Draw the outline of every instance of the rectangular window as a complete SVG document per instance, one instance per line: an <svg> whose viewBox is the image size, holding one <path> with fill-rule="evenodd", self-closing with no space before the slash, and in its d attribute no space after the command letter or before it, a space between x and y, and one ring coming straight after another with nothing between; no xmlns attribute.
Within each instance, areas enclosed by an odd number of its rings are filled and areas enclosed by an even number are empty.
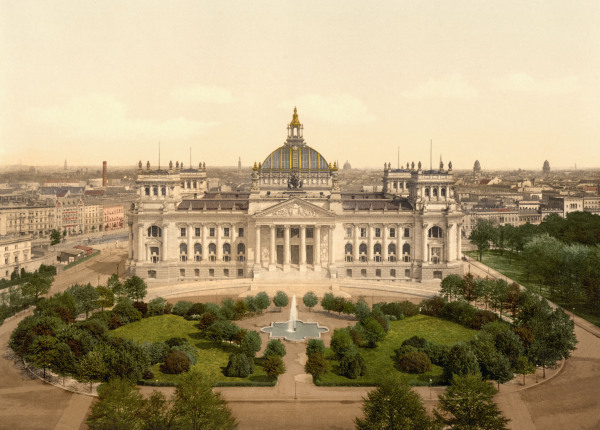
<svg viewBox="0 0 600 430"><path fill-rule="evenodd" d="M436 279L442 279L442 271L434 271L433 274L433 278Z"/></svg>
<svg viewBox="0 0 600 430"><path fill-rule="evenodd" d="M229 277L229 269L224 269L223 273L225 277Z"/></svg>
<svg viewBox="0 0 600 430"><path fill-rule="evenodd" d="M214 227L210 227L209 230L209 236L211 237L215 237L215 229Z"/></svg>
<svg viewBox="0 0 600 430"><path fill-rule="evenodd" d="M210 268L212 269L209 269L209 275L210 277L214 277L215 275L214 269Z"/></svg>
<svg viewBox="0 0 600 430"><path fill-rule="evenodd" d="M410 269L405 269L405 277L406 277L410 278L411 276Z"/></svg>
<svg viewBox="0 0 600 430"><path fill-rule="evenodd" d="M241 268L237 270L237 276L240 278L244 277L244 269Z"/></svg>
<svg viewBox="0 0 600 430"><path fill-rule="evenodd" d="M291 238L294 238L299 237L299 228L290 228L290 232Z"/></svg>
<svg viewBox="0 0 600 430"><path fill-rule="evenodd" d="M238 231L238 237L244 237L244 228L239 228Z"/></svg>
<svg viewBox="0 0 600 430"><path fill-rule="evenodd" d="M410 229L408 228L404 228L404 237L408 238L409 236L410 238Z"/></svg>
<svg viewBox="0 0 600 430"><path fill-rule="evenodd" d="M198 269L194 269L194 273L195 277L199 277L200 275L200 270Z"/></svg>
<svg viewBox="0 0 600 430"><path fill-rule="evenodd" d="M185 269L180 269L180 277L185 277Z"/></svg>
<svg viewBox="0 0 600 430"><path fill-rule="evenodd" d="M361 269L361 277L365 278L367 277L367 273L366 269Z"/></svg>
<svg viewBox="0 0 600 430"><path fill-rule="evenodd" d="M375 228L375 237L379 238L380 236L381 238L381 229L379 228Z"/></svg>
<svg viewBox="0 0 600 430"><path fill-rule="evenodd" d="M276 233L276 237L279 238L283 238L284 236L284 229L280 227L278 227Z"/></svg>
<svg viewBox="0 0 600 430"><path fill-rule="evenodd" d="M396 270L394 269L390 269L390 277L391 277L395 278L396 276Z"/></svg>
<svg viewBox="0 0 600 430"><path fill-rule="evenodd" d="M152 270L149 270L148 273L148 277L154 279L156 278L156 271Z"/></svg>
<svg viewBox="0 0 600 430"><path fill-rule="evenodd" d="M226 227L223 229L224 233L224 237L229 237L230 233L230 228Z"/></svg>
<svg viewBox="0 0 600 430"><path fill-rule="evenodd" d="M145 195L148 196L150 195L150 189L149 187L145 187Z"/></svg>
<svg viewBox="0 0 600 430"><path fill-rule="evenodd" d="M195 229L195 237L200 237L201 235L201 228L197 227Z"/></svg>
<svg viewBox="0 0 600 430"><path fill-rule="evenodd" d="M155 186L153 188L153 194L154 196L158 196L158 188L159 187Z"/></svg>
<svg viewBox="0 0 600 430"><path fill-rule="evenodd" d="M351 227L347 227L345 230L346 232L346 236L347 238L351 238L352 237L352 233L353 229Z"/></svg>
<svg viewBox="0 0 600 430"><path fill-rule="evenodd" d="M352 269L346 269L346 276L348 277L352 277Z"/></svg>
<svg viewBox="0 0 600 430"><path fill-rule="evenodd" d="M376 269L376 277L381 277L381 269Z"/></svg>
<svg viewBox="0 0 600 430"><path fill-rule="evenodd" d="M306 238L313 238L314 236L314 229L312 228L306 228Z"/></svg>
<svg viewBox="0 0 600 430"><path fill-rule="evenodd" d="M362 227L360 229L360 237L363 238L367 237L367 229Z"/></svg>
<svg viewBox="0 0 600 430"><path fill-rule="evenodd" d="M181 237L185 237L186 235L186 229L187 228L184 227L180 228L180 235Z"/></svg>
<svg viewBox="0 0 600 430"><path fill-rule="evenodd" d="M390 238L395 238L396 236L396 229L394 228L390 228L389 233L390 231Z"/></svg>
<svg viewBox="0 0 600 430"><path fill-rule="evenodd" d="M166 196L166 188L164 185L161 189L161 194L162 196Z"/></svg>

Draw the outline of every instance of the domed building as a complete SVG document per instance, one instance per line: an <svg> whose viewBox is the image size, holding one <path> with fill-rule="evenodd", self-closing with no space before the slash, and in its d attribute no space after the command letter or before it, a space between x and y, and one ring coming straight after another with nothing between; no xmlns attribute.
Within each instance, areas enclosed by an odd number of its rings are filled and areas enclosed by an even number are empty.
<svg viewBox="0 0 600 430"><path fill-rule="evenodd" d="M198 281L234 279L276 279L305 280L344 279L402 281L424 281L462 273L461 254L461 229L463 214L455 201L452 188L452 166L441 163L438 169L423 170L420 163L407 164L406 168L392 169L390 163L384 163L383 192L347 193L340 189L337 162L328 162L326 157L305 142L298 112L294 109L292 120L287 126L287 137L283 145L270 152L262 162L256 161L251 171L251 189L246 192L207 192L193 187L204 179L205 169L184 172L189 179L182 181L183 168L157 171L139 166L137 181L139 197L128 212L129 234L128 274L142 277L152 285L179 282L193 283Z"/></svg>
<svg viewBox="0 0 600 430"><path fill-rule="evenodd" d="M543 164L543 169L542 169L544 174L546 174L550 173L550 165L548 161L549 160L545 160Z"/></svg>
<svg viewBox="0 0 600 430"><path fill-rule="evenodd" d="M344 163L343 168L343 170L346 171L348 171L352 169L351 165L348 160Z"/></svg>

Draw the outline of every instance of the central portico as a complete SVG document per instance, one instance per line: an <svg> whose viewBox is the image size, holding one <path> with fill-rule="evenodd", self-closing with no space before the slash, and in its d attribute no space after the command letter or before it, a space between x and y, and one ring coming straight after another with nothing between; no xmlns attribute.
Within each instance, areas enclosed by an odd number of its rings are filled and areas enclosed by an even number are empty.
<svg viewBox="0 0 600 430"><path fill-rule="evenodd" d="M266 272L290 273L295 272L320 272L325 270L321 277L330 277L335 271L334 253L329 251L333 246L333 234L335 227L335 213L301 199L300 195L305 193L290 193L289 199L273 206L255 213L253 217L255 224L255 238L254 277L265 277Z"/></svg>

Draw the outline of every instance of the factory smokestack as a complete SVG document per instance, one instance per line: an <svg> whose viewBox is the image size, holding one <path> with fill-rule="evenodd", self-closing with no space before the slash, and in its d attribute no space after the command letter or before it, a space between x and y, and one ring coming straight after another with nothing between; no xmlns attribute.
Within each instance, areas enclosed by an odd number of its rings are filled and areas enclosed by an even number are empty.
<svg viewBox="0 0 600 430"><path fill-rule="evenodd" d="M107 161L103 161L102 178L102 186L105 187L107 186Z"/></svg>

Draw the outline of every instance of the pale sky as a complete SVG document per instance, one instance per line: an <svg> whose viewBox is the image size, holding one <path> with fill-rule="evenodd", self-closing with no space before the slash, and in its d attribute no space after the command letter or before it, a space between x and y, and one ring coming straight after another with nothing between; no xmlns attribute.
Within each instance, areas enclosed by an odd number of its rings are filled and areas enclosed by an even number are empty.
<svg viewBox="0 0 600 430"><path fill-rule="evenodd" d="M160 140L162 164L178 160L189 164L191 146L193 164L236 165L240 156L245 166L261 160L284 142L294 106L298 107L306 141L329 161L349 162L356 167L381 167L389 160L396 167L398 146L401 163L420 160L429 165L429 141L433 140L433 163L452 161L455 168L470 169L478 158L483 168L540 168L546 158L552 167L600 167L600 1L324 1L48 1L0 0L0 164L62 165L66 158L69 165L134 165L140 159L156 166Z"/></svg>

